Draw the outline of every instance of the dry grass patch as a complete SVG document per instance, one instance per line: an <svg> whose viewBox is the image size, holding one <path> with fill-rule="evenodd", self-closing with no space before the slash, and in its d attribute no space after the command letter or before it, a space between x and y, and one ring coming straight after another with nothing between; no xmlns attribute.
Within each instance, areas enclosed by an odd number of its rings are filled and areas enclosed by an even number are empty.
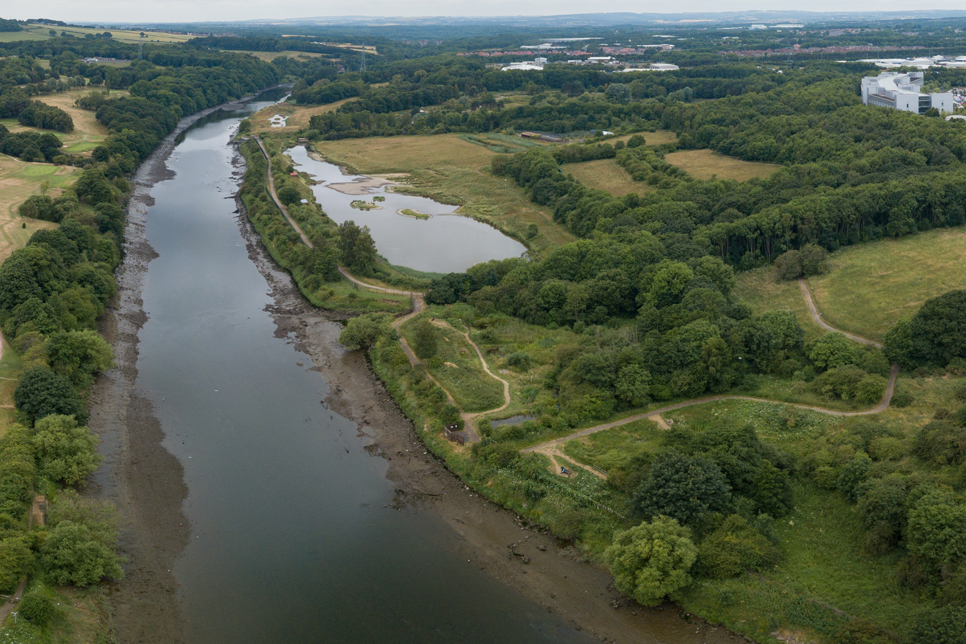
<svg viewBox="0 0 966 644"><path fill-rule="evenodd" d="M363 174L408 173L411 177L413 191L443 202L460 204L460 213L491 223L501 230L525 241L529 248L538 254L574 240L574 236L553 221L551 211L530 202L525 192L513 184L491 174L489 168L494 153L481 146L463 141L453 134L434 136L404 136L358 139L317 143L313 147L328 160ZM532 223L539 229L536 237L527 240L526 232Z"/></svg>
<svg viewBox="0 0 966 644"><path fill-rule="evenodd" d="M629 193L642 193L650 188L645 183L634 181L630 175L612 159L602 159L593 161L563 165L564 174L571 174L581 183L589 187L606 191L616 196L622 196Z"/></svg>
<svg viewBox="0 0 966 644"><path fill-rule="evenodd" d="M289 58L306 60L307 59L325 56L322 53L294 51L289 50L277 52L242 50L223 50L221 51L232 53L245 53L257 58L266 62L271 62L280 57L284 56Z"/></svg>
<svg viewBox="0 0 966 644"><path fill-rule="evenodd" d="M913 315L925 300L955 289L966 289L966 273L962 268L966 262L966 229L957 228L936 230L895 240L887 240L850 247L832 254L829 273L808 280L817 304L829 324L880 341L899 318Z"/></svg>
<svg viewBox="0 0 966 644"><path fill-rule="evenodd" d="M738 181L743 181L753 178L767 178L782 166L776 165L750 162L721 155L707 149L674 152L666 155L665 160L688 173L697 179L706 180L716 177L720 179L732 179Z"/></svg>
<svg viewBox="0 0 966 644"><path fill-rule="evenodd" d="M25 245L30 236L39 228L57 228L54 223L19 217L17 208L31 195L46 193L52 197L58 196L64 188L72 183L82 170L73 167L34 163L25 163L11 157L0 155L0 263L16 249Z"/></svg>
<svg viewBox="0 0 966 644"><path fill-rule="evenodd" d="M672 144L677 142L677 137L676 133L669 131L657 131L653 132L643 132L607 139L608 142L623 141L626 143L632 136L640 135L644 137L645 141L648 146L656 146L666 144Z"/></svg>
<svg viewBox="0 0 966 644"><path fill-rule="evenodd" d="M258 133L281 129L271 127L269 120L275 115L290 116L285 129L292 128L299 129L308 128L311 117L315 115L337 111L344 104L358 99L355 97L345 99L320 106L301 106L287 103L282 103L266 107L255 114L251 117L253 133Z"/></svg>

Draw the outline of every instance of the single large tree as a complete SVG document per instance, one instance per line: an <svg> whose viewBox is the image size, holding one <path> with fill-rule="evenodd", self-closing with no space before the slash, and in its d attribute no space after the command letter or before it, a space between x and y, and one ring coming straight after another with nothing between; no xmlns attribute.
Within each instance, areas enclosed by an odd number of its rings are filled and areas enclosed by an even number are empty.
<svg viewBox="0 0 966 644"><path fill-rule="evenodd" d="M726 511L730 506L732 498L730 485L718 466L710 459L700 456L687 456L672 448L661 452L655 460L648 478L644 480L634 495L634 505L639 514L648 518L660 515L671 517L684 524L698 523L710 512Z"/></svg>
<svg viewBox="0 0 966 644"><path fill-rule="evenodd" d="M659 516L650 523L644 522L637 526L615 534L614 543L605 550L604 557L615 578L615 586L621 591L646 606L657 605L669 594L690 583L691 578L688 573L697 558L697 550L690 537L690 531L671 518Z"/></svg>

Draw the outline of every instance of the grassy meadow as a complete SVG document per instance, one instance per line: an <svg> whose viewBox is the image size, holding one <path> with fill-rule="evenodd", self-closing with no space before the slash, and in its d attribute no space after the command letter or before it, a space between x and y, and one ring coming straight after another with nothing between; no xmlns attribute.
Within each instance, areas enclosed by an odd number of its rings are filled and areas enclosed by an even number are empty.
<svg viewBox="0 0 966 644"><path fill-rule="evenodd" d="M320 106L298 106L287 102L269 106L261 110L250 117L252 124L252 133L259 134L269 131L277 131L283 129L299 129L308 128L311 117L318 114L334 112L345 103L358 99L354 97ZM271 128L270 119L275 115L289 116L286 128Z"/></svg>
<svg viewBox="0 0 966 644"><path fill-rule="evenodd" d="M755 315L760 315L770 310L786 310L794 313L805 333L807 340L815 339L824 332L812 319L797 281L777 280L775 268L771 265L753 270L736 273L737 284L734 290L735 295L740 302L750 307ZM820 306L818 310L825 311L824 307Z"/></svg>
<svg viewBox="0 0 966 644"><path fill-rule="evenodd" d="M49 34L50 29L56 31L58 38L62 32L78 38L83 38L88 34L100 34L106 31L110 32L114 40L127 43L135 43L141 41L148 43L174 43L185 42L196 36L153 31L145 31L145 38L140 38L140 31L111 28L107 29L70 26L66 27L29 23L24 27L24 31L18 32L5 32L0 35L0 40L5 41L30 40L45 40L51 38Z"/></svg>
<svg viewBox="0 0 966 644"><path fill-rule="evenodd" d="M886 240L850 247L832 254L830 258L830 270L825 274L808 280L818 307L829 324L881 341L887 332L900 318L913 315L924 301L951 290L966 288L966 230L961 228L935 230L894 240Z"/></svg>
<svg viewBox="0 0 966 644"><path fill-rule="evenodd" d="M618 141L622 141L626 143L631 137L638 135L643 136L648 146L657 146L665 144L677 143L677 136L675 132L660 130L653 132L640 132L633 134L606 139L611 143Z"/></svg>
<svg viewBox="0 0 966 644"><path fill-rule="evenodd" d="M60 194L62 188L66 187L74 181L81 171L77 168L37 163L26 163L11 157L0 155L0 262L15 250L25 244L33 232L41 228L57 228L56 224L50 222L21 218L17 212L18 207L29 197L36 194L45 194L54 197Z"/></svg>
<svg viewBox="0 0 966 644"><path fill-rule="evenodd" d="M718 154L710 150L702 150L689 150L674 152L666 155L665 160L698 179L707 180L715 177L719 179L732 179L738 181L743 181L753 178L767 178L782 166L745 161Z"/></svg>
<svg viewBox="0 0 966 644"><path fill-rule="evenodd" d="M564 165L564 174L570 174L582 184L591 188L604 190L616 196L621 196L631 193L640 193L648 190L648 184L634 181L630 175L612 159L602 159L598 160Z"/></svg>
<svg viewBox="0 0 966 644"><path fill-rule="evenodd" d="M491 160L495 153L482 146L464 141L455 134L433 136L403 136L320 142L312 146L327 160L347 167L360 174L407 173L410 177L411 186L397 189L418 193L446 203L461 204L460 213L490 223L506 233L525 241L529 248L538 254L574 240L574 236L552 220L552 214L548 209L531 203L524 190L491 174L489 170ZM527 231L531 224L536 225L538 234L528 240Z"/></svg>
<svg viewBox="0 0 966 644"><path fill-rule="evenodd" d="M243 53L248 54L266 62L271 62L280 57L284 56L289 58L306 60L311 58L322 57L322 53L294 51L289 50L276 52L262 51L238 50L221 50L224 51L230 51L233 53Z"/></svg>

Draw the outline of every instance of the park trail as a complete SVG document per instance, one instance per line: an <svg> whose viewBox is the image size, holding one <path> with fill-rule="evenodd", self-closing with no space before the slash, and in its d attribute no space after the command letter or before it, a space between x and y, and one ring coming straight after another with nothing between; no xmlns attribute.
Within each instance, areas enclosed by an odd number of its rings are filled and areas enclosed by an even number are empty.
<svg viewBox="0 0 966 644"><path fill-rule="evenodd" d="M728 400L741 400L776 404L839 417L874 415L887 409L893 396L900 366L893 364L885 393L880 402L870 409L857 411L844 411L815 406L764 398L736 395L714 395L688 400L580 430L566 436L523 449L521 453L538 453L547 457L551 463L550 469L560 476L564 470L556 459L564 456L560 449L567 442L644 419L656 422L661 427L667 430L668 426L661 414L692 406ZM437 326L450 328L464 337L476 352L484 370L489 376L502 383L504 388L504 403L499 407L485 411L462 415L468 442L480 442L480 437L473 422L481 417L502 411L508 407L511 400L508 382L494 374L489 368L479 347L470 338L468 332L459 331L444 321L433 320ZM392 326L398 330L401 325L422 311L425 305L424 293L416 291L405 291L368 284L354 277L344 267L339 267L339 272L348 280L358 286L377 292L410 296L413 302L413 310L395 320ZM837 329L826 323L817 309L811 292L805 280L799 277L799 284L813 321L827 331L841 333L853 341L882 349L881 343ZM303 231L291 217L275 193L271 169L271 160L259 137L254 137L268 161L267 170L270 196L291 226L297 231L305 244L311 248L312 244ZM400 336L400 342L411 364L415 366L422 364L404 338ZM426 375L445 392L450 403L455 405L455 399L431 374ZM607 474L589 466L581 466L595 476L606 479Z"/></svg>

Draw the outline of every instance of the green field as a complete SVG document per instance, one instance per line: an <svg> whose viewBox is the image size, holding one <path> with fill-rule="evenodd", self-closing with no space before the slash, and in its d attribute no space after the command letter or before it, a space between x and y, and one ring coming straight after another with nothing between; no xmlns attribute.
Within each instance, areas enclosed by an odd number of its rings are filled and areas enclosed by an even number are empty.
<svg viewBox="0 0 966 644"><path fill-rule="evenodd" d="M72 26L66 27L28 23L22 32L6 32L0 33L0 41L8 42L22 40L45 40L51 38L49 31L54 29L59 37L62 31L74 37L82 39L88 34L99 34L109 30L115 41L131 43L142 41L146 43L172 43L185 42L194 37L183 34L149 31L144 32L146 37L142 39L139 31L126 30L113 28L107 29L98 29Z"/></svg>
<svg viewBox="0 0 966 644"><path fill-rule="evenodd" d="M438 354L432 359L424 362L430 372L453 397L461 409L468 412L480 412L499 407L503 402L503 385L484 372L476 353L463 336L452 329L436 326ZM420 316L409 321L401 327L400 332L413 347L413 334L417 321L426 316Z"/></svg>
<svg viewBox="0 0 966 644"><path fill-rule="evenodd" d="M867 337L881 340L896 321L905 316L913 315L924 301L950 290L966 288L966 229L957 228L935 230L894 240L887 240L850 247L832 254L828 274L808 279L817 305L830 324Z"/></svg>
<svg viewBox="0 0 966 644"><path fill-rule="evenodd" d="M737 159L718 154L710 150L690 150L674 152L665 156L666 161L679 168L698 179L707 180L713 177L720 179L732 179L738 181L743 181L753 178L766 178L779 169L778 165L750 162Z"/></svg>
<svg viewBox="0 0 966 644"><path fill-rule="evenodd" d="M738 300L751 308L755 315L760 315L770 310L787 310L795 314L806 335L806 340L815 339L824 332L811 318L801 290L797 282L777 280L774 266L767 266L755 270L736 273L737 283L734 293Z"/></svg>
<svg viewBox="0 0 966 644"><path fill-rule="evenodd" d="M57 227L54 223L20 218L16 209L30 196L45 193L51 196L60 195L61 189L71 184L81 172L78 168L45 164L25 163L11 157L0 155L0 262L17 248L25 245L31 234L38 229Z"/></svg>
<svg viewBox="0 0 966 644"><path fill-rule="evenodd" d="M571 174L581 183L589 187L606 191L616 196L622 196L629 193L640 193L649 189L647 184L634 181L630 175L612 159L602 159L592 161L563 165L564 174Z"/></svg>

